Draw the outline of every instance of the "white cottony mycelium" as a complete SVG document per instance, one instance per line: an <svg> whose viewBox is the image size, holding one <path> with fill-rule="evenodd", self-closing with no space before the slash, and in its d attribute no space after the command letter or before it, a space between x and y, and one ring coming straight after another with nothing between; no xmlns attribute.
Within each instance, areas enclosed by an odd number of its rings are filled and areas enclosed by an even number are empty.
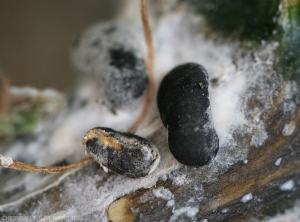
<svg viewBox="0 0 300 222"><path fill-rule="evenodd" d="M245 203L253 199L253 197L252 193L250 193L242 197L241 202Z"/></svg>
<svg viewBox="0 0 300 222"><path fill-rule="evenodd" d="M6 168L13 164L13 159L10 157L6 157L0 154L0 165Z"/></svg>
<svg viewBox="0 0 300 222"><path fill-rule="evenodd" d="M289 191L293 189L295 185L295 182L293 180L289 180L287 181L280 186L280 189L283 191Z"/></svg>

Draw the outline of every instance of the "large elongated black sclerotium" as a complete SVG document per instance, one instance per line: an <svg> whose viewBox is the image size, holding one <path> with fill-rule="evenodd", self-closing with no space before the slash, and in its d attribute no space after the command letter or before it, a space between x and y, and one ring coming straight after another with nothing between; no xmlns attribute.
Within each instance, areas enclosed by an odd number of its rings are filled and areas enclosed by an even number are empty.
<svg viewBox="0 0 300 222"><path fill-rule="evenodd" d="M201 65L193 63L187 63L176 67L167 74L162 81L158 92L157 101L158 107L162 121L168 132L168 143L171 152L176 159L183 164L193 166L202 166L208 164L217 154L219 147L219 140L213 124L210 105L208 87L208 79L206 71Z"/></svg>

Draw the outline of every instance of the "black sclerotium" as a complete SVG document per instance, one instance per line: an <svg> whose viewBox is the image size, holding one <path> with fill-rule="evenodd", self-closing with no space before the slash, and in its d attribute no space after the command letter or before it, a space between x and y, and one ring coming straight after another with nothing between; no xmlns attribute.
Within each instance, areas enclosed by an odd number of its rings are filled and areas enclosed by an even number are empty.
<svg viewBox="0 0 300 222"><path fill-rule="evenodd" d="M142 33L134 25L120 21L111 21L99 23L93 26L84 33L74 46L73 57L73 61L76 68L81 72L85 74L88 74L94 78L96 83L99 85L100 94L106 105L113 110L120 109L129 109L133 106L135 101L142 96L147 86L148 79L147 76L146 67L141 50L142 47L138 44L138 38L137 34Z"/></svg>
<svg viewBox="0 0 300 222"><path fill-rule="evenodd" d="M82 142L88 153L102 166L105 171L109 170L114 172L120 174L133 178L143 177L146 176L154 171L158 165L160 160L160 156L156 147L149 141L143 138L130 133L118 132L109 128L99 127L89 130Z"/></svg>
<svg viewBox="0 0 300 222"><path fill-rule="evenodd" d="M216 156L219 148L219 140L213 125L209 99L207 73L203 67L194 63L188 63L176 67L167 74L162 81L158 92L157 101L158 107L162 121L168 132L168 142L170 150L175 158L180 162L186 165L195 166L202 166L208 164L210 160Z"/></svg>

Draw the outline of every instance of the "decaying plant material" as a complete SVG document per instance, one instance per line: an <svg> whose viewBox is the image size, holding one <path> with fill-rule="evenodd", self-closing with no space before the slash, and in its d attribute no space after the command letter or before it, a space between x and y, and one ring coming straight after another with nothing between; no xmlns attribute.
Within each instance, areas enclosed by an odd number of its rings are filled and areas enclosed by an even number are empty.
<svg viewBox="0 0 300 222"><path fill-rule="evenodd" d="M195 13L175 1L153 3L150 15L155 15L151 24L153 40L155 50L154 85L156 90L164 75L180 63L193 62L200 64L207 70L210 84L209 91L214 126L219 138L219 152L210 164L200 167L185 166L177 162L168 149L167 132L160 121L155 101L151 103L150 110L145 120L136 131L137 135L148 138L158 149L161 155L161 163L153 173L143 178L133 179L111 173L105 173L96 162L84 168L62 174L49 175L20 172L1 168L0 193L0 204L1 216L14 215L18 216L33 215L41 218L47 216L55 220L72 216L87 221L93 220L132 221L139 219L145 221L277 221L277 218L289 218L292 222L299 207L300 164L299 160L300 106L298 64L298 54L290 43L300 41L297 37L299 8L298 1L273 1L271 13L276 24L267 33L256 32L259 38L243 35L256 26L240 23L232 28L233 33L227 33L210 24L211 19L206 16L207 12ZM39 122L39 129L26 136L1 146L1 153L5 156L20 160L36 165L48 165L69 164L84 158L84 150L80 142L85 133L96 125L111 128L120 131L125 131L133 124L143 108L143 104L139 103L132 111L118 110L114 115L109 107L95 102L99 98L97 84L86 77L82 79L70 94L66 108L53 117L45 117ZM214 7L203 8L222 14L226 7L218 5L219 1L211 1ZM138 29L142 35L142 26L136 17ZM263 15L265 4L257 8ZM197 1L186 1L194 6ZM243 7L242 2L233 6Z"/></svg>

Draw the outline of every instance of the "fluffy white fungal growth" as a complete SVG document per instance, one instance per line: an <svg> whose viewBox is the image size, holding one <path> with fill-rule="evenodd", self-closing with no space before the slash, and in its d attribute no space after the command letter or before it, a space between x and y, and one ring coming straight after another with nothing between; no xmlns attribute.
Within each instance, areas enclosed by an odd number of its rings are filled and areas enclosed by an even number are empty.
<svg viewBox="0 0 300 222"><path fill-rule="evenodd" d="M253 135L251 139L250 145L253 146L258 147L262 145L263 145L263 144L268 137L268 135L266 131L264 126L261 126L255 130Z"/></svg>
<svg viewBox="0 0 300 222"><path fill-rule="evenodd" d="M174 206L175 202L174 200L169 200L166 205L167 207L171 207Z"/></svg>
<svg viewBox="0 0 300 222"><path fill-rule="evenodd" d="M170 175L170 179L172 179L174 185L175 184L179 186L186 184L187 184L191 181L186 177L188 175L181 174L177 174L175 175Z"/></svg>
<svg viewBox="0 0 300 222"><path fill-rule="evenodd" d="M199 209L195 207L185 207L178 209L174 211L173 210L173 214L171 218L170 217L170 222L175 221L177 221L178 217L183 214L186 214L187 217L191 217L190 218L195 216L199 211Z"/></svg>
<svg viewBox="0 0 300 222"><path fill-rule="evenodd" d="M13 164L13 159L10 157L6 157L0 154L0 165L6 168Z"/></svg>
<svg viewBox="0 0 300 222"><path fill-rule="evenodd" d="M284 129L283 127L282 133L284 136L288 136L292 135L295 129L295 127L296 127L294 122L290 122L292 123L285 124Z"/></svg>
<svg viewBox="0 0 300 222"><path fill-rule="evenodd" d="M252 193L250 193L244 196L243 197L241 200L241 202L245 203L253 199L253 197Z"/></svg>
<svg viewBox="0 0 300 222"><path fill-rule="evenodd" d="M171 191L162 187L160 187L160 188L153 190L154 195L160 198L162 198L166 200L170 200L174 198L174 195L170 192Z"/></svg>
<svg viewBox="0 0 300 222"><path fill-rule="evenodd" d="M293 180L289 180L287 181L280 186L280 189L283 191L289 191L293 189L295 185L295 182Z"/></svg>
<svg viewBox="0 0 300 222"><path fill-rule="evenodd" d="M282 158L278 158L275 163L276 166L279 166L281 164Z"/></svg>
<svg viewBox="0 0 300 222"><path fill-rule="evenodd" d="M224 210L223 208L221 212L225 214L226 213L230 210L228 208L224 208Z"/></svg>

